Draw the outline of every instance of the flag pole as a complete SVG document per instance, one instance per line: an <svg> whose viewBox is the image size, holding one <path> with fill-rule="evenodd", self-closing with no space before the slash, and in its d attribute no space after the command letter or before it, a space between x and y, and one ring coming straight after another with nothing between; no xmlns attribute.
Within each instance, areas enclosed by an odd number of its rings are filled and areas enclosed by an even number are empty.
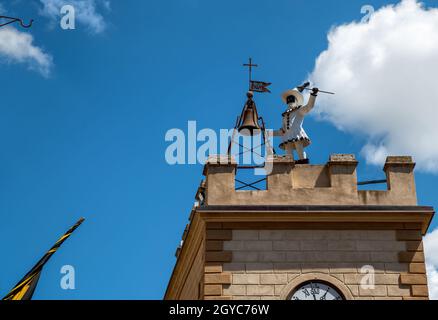
<svg viewBox="0 0 438 320"><path fill-rule="evenodd" d="M40 275L41 270L51 257L59 248L83 222L85 219L81 218L62 236L58 240L36 264L16 285L2 300L30 300L32 296L38 280Z"/></svg>

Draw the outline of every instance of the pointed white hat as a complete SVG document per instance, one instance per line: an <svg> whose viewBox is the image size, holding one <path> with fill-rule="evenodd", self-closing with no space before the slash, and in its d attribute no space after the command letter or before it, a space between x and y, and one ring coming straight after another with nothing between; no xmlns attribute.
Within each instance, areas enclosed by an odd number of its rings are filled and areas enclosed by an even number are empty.
<svg viewBox="0 0 438 320"><path fill-rule="evenodd" d="M297 88L286 91L282 95L282 99L284 103L287 103L287 97L291 96L295 96L295 97L297 100L298 105L303 105L304 101L304 98L300 91L299 92Z"/></svg>

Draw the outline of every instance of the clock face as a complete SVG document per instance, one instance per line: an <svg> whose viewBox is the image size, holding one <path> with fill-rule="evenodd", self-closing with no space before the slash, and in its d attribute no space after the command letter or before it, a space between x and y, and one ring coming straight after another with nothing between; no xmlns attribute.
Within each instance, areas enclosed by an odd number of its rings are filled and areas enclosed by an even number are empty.
<svg viewBox="0 0 438 320"><path fill-rule="evenodd" d="M317 281L310 281L312 282L307 282L299 286L295 291L289 300L344 300L342 295L340 294L338 290L326 283Z"/></svg>

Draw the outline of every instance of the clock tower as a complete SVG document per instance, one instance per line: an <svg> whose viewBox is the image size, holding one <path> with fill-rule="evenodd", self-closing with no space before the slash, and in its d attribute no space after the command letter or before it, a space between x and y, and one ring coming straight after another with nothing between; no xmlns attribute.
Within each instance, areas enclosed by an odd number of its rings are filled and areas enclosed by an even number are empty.
<svg viewBox="0 0 438 320"><path fill-rule="evenodd" d="M165 299L274 300L324 300L395 299L402 300L429 299L422 240L434 213L433 207L418 206L413 171L415 165L410 157L400 156L388 157L384 166L387 187L385 191L358 190L356 167L358 163L353 155L336 154L330 156L327 163L316 165L295 163L291 156L269 156L265 161L272 166L271 173L267 175L266 190L236 190L236 171L238 167L232 156L211 156L205 165L204 172L205 177L196 194L196 203L191 212L189 222L183 234L182 244L177 251L177 260L165 294Z"/></svg>
<svg viewBox="0 0 438 320"><path fill-rule="evenodd" d="M249 59L249 88L248 97L231 138L227 155L210 156L205 164L203 173L205 177L195 194L196 201L176 254L177 260L165 294L165 299L190 300L196 299L217 300L365 300L382 299L408 300L429 299L422 238L426 233L434 213L434 208L418 205L413 171L415 164L410 156L388 156L383 169L387 179L379 181L358 182L356 169L358 162L353 154L332 154L325 164L311 165L304 148L312 143L304 128L304 118L314 107L318 94L335 94L310 87L309 82L283 93L282 98L285 105L280 130L274 131L274 136L281 137L280 147L286 155L276 155L267 136L264 120L259 116L252 91L268 92L269 83L252 81L251 68L256 66ZM237 174L246 169L260 170L259 166L237 165L241 155L249 151L260 156L259 150L240 144L237 136L262 136L265 145L264 160L266 178L245 184ZM359 190L358 185L377 183L386 183L386 190ZM233 144L242 147L243 151L233 156ZM265 191L255 186L262 181L266 181ZM303 93L306 89L311 92L306 103Z"/></svg>

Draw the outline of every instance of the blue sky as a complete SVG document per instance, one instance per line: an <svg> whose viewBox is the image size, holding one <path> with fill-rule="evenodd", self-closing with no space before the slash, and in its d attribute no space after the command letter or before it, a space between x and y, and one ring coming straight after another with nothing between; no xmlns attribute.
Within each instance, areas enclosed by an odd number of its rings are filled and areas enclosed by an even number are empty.
<svg viewBox="0 0 438 320"><path fill-rule="evenodd" d="M87 220L46 265L35 294L35 299L161 299L175 262L174 253L186 224L202 174L202 165L169 166L163 157L168 144L164 140L165 132L172 128L186 129L188 120L196 120L199 128L230 128L241 110L247 85L247 71L241 66L250 55L259 66L253 78L272 82L272 94L255 97L258 107L269 126L278 127L283 106L279 98L282 91L299 83L313 70L316 57L327 47L327 33L332 26L359 20L363 17L360 10L365 3L377 8L394 1L250 1L180 1L110 1L110 10L101 5L96 8L103 18L106 30L96 34L83 23L78 23L75 30L63 30L48 17L38 14L42 6L40 0L0 1L9 14L37 20L27 32L33 35L35 44L53 57L50 75L46 77L22 64L0 60L1 79L0 138L2 155L0 159L0 293L6 294L70 225L83 215ZM384 178L381 167L366 165L360 154L365 137L341 132L329 123L307 118L306 127L314 142L307 150L313 163L325 163L330 153L355 153L361 162L358 171L360 180ZM417 172L416 179L419 204L438 206L435 189L437 178L434 174ZM61 290L59 283L61 266L74 265L76 272L76 290ZM431 229L437 226L436 219Z"/></svg>

